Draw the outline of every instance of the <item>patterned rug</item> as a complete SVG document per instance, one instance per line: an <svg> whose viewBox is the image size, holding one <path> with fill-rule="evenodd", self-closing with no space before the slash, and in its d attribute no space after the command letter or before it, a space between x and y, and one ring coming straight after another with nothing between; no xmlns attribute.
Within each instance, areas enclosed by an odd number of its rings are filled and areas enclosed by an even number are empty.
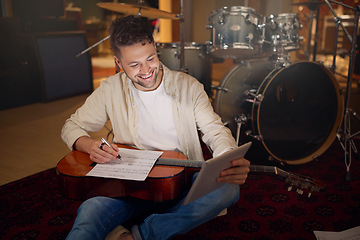
<svg viewBox="0 0 360 240"><path fill-rule="evenodd" d="M241 196L239 201L229 209L227 215L215 218L211 221L196 228L184 235L176 237L175 240L188 239L204 240L269 239L316 239L313 233L314 230L327 231L342 231L360 225L360 160L353 157L351 168L351 181L344 181L345 168L344 159L344 153L337 139L330 148L317 159L306 164L291 167L291 172L311 177L326 184L326 189L321 192L315 192L308 198L306 193L300 194L294 190L288 191L288 184L280 177L276 175L254 173L250 173L246 183L241 188ZM29 177L4 185L0 187L0 238L4 240L11 239L64 239L71 228L81 201L75 201L62 196L58 186L55 169L50 169ZM360 140L355 144L360 147Z"/></svg>

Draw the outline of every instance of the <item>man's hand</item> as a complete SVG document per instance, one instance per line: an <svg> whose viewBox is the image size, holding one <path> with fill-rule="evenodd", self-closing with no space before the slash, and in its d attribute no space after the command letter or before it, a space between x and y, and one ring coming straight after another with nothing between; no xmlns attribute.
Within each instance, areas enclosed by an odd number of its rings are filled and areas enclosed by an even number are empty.
<svg viewBox="0 0 360 240"><path fill-rule="evenodd" d="M232 163L232 167L226 169L220 173L220 177L216 178L218 182L222 182L234 184L238 184L240 185L245 183L247 177L249 172L250 172L249 165L250 167L250 162L243 158L241 159L234 160L230 163Z"/></svg>
<svg viewBox="0 0 360 240"><path fill-rule="evenodd" d="M90 156L90 160L97 163L104 163L109 162L114 159L118 156L118 151L117 153L114 149L118 148L116 144L111 144L112 148L108 147L105 143L103 145L101 141L97 141L91 138L84 136L76 140L75 145L74 143L74 148L80 151L88 153Z"/></svg>

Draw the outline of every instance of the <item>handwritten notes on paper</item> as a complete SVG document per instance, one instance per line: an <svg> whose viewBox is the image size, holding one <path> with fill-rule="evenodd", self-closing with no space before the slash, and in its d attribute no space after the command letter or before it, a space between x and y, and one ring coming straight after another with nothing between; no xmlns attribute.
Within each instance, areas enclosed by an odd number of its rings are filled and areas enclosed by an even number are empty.
<svg viewBox="0 0 360 240"><path fill-rule="evenodd" d="M145 180L157 159L161 156L163 152L156 151L138 150L122 148L119 148L119 153L122 159L115 159L108 163L102 164L97 164L86 176L92 176L108 178L116 178L121 179L142 181Z"/></svg>

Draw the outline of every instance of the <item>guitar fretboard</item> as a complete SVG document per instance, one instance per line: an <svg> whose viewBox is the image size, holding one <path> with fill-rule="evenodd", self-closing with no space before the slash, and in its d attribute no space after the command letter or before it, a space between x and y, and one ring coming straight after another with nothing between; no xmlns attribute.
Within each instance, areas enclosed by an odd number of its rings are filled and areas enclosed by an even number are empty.
<svg viewBox="0 0 360 240"><path fill-rule="evenodd" d="M186 160L171 159L165 158L159 158L155 165L159 165L176 166L182 167L197 168L201 168L202 164L204 164L204 161ZM250 171L255 172L278 174L278 172L277 168L272 166L254 165L250 165Z"/></svg>
<svg viewBox="0 0 360 240"><path fill-rule="evenodd" d="M160 165L175 166L183 167L196 168L201 168L201 167L204 162L204 161L187 160L183 160L164 158L159 158L156 163L156 165Z"/></svg>

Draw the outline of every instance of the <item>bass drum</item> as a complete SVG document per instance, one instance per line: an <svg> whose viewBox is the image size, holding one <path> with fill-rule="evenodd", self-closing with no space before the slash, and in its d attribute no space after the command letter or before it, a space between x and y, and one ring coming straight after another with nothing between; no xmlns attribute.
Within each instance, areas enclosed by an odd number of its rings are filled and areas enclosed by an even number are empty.
<svg viewBox="0 0 360 240"><path fill-rule="evenodd" d="M320 63L306 61L293 63L275 70L271 61L258 60L236 65L222 80L216 95L214 105L215 110L221 117L224 122L231 130L236 138L237 127L236 118L244 119L244 124L246 132L260 140L266 151L274 158L281 162L289 164L301 164L311 161L326 151L335 139L338 128L342 121L344 107L338 84L332 73ZM241 127L242 134L244 129Z"/></svg>

